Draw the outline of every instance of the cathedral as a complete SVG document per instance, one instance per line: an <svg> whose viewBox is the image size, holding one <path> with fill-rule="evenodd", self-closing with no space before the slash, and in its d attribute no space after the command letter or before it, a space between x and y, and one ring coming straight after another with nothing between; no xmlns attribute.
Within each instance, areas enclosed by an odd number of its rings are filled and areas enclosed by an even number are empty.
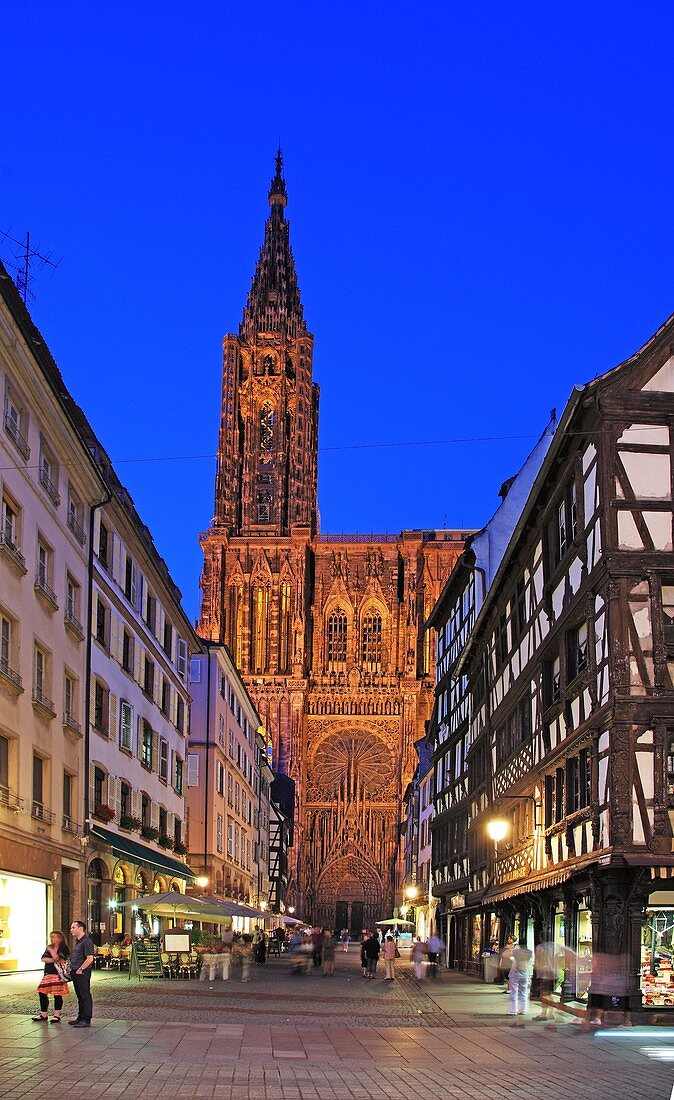
<svg viewBox="0 0 674 1100"><path fill-rule="evenodd" d="M463 546L463 532L410 530L378 536L320 534L318 523L317 486L319 388L312 375L313 337L306 326L285 213L287 195L280 150L269 194L270 209L263 242L238 333L223 340L222 396L213 523L200 538L204 556L199 633L207 639L227 643L261 716L272 745L274 770L291 778L295 788L294 839L286 900L310 923L356 931L390 915L400 886L402 797L415 767L414 742L422 737L433 706L434 652L424 623Z"/></svg>

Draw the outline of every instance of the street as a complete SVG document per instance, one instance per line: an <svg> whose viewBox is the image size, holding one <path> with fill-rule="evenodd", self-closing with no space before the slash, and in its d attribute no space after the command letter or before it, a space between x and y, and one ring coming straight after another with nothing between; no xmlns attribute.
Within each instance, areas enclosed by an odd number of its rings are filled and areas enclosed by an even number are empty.
<svg viewBox="0 0 674 1100"><path fill-rule="evenodd" d="M135 982L124 974L97 972L93 979L94 1021L90 1031L72 1030L64 1021L75 1016L74 996L67 997L62 1025L34 1024L36 973L0 978L0 1092L5 1100L60 1097L72 1090L79 1097L213 1097L264 1100L279 1098L353 1100L427 1100L429 1094L461 1098L516 1097L670 1100L674 1078L674 1029L665 1028L618 1028L586 1033L568 1016L554 1032L531 1020L539 1008L533 1003L525 1029L510 1028L506 998L499 989L446 971L435 981L416 982L405 958L398 964L396 981L363 981L355 948L348 955L338 952L335 977L326 978L318 972L302 978L291 975L287 958L269 960L264 968L253 967L251 982Z"/></svg>

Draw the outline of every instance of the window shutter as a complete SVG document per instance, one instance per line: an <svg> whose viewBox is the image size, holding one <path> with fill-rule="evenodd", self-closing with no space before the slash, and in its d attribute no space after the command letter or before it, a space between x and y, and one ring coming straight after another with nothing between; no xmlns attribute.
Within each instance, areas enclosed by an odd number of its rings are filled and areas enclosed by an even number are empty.
<svg viewBox="0 0 674 1100"><path fill-rule="evenodd" d="M119 617L110 609L108 613L109 619L109 646L111 657L118 661L120 660L119 649Z"/></svg>
<svg viewBox="0 0 674 1100"><path fill-rule="evenodd" d="M91 816L95 808L95 786L94 782L95 766L92 762L89 769L89 815Z"/></svg>
<svg viewBox="0 0 674 1100"><path fill-rule="evenodd" d="M151 826L158 829L159 825L159 805L153 801L151 804Z"/></svg>
<svg viewBox="0 0 674 1100"><path fill-rule="evenodd" d="M95 722L95 679L92 675L90 682L90 704L89 723L92 728Z"/></svg>
<svg viewBox="0 0 674 1100"><path fill-rule="evenodd" d="M134 646L134 657L133 661L134 667L134 679L139 685L141 682L142 658L143 654L141 646L136 639Z"/></svg>
<svg viewBox="0 0 674 1100"><path fill-rule="evenodd" d="M187 754L187 787L197 787L199 784L199 754Z"/></svg>
<svg viewBox="0 0 674 1100"><path fill-rule="evenodd" d="M137 592L137 571L135 563L132 562L131 569L131 579L130 602L134 607L136 606Z"/></svg>
<svg viewBox="0 0 674 1100"><path fill-rule="evenodd" d="M131 793L131 815L137 818L141 817L142 806L141 801L141 793L139 790L133 789Z"/></svg>
<svg viewBox="0 0 674 1100"><path fill-rule="evenodd" d="M120 583L121 546L121 542L119 536L112 532L112 561L111 566L112 574L112 578L115 582Z"/></svg>
<svg viewBox="0 0 674 1100"><path fill-rule="evenodd" d="M110 739L113 740L116 738L117 728L117 698L114 694L110 693L109 698L109 721L108 734Z"/></svg>
<svg viewBox="0 0 674 1100"><path fill-rule="evenodd" d="M152 736L152 772L157 774L159 769L159 737L157 733L153 731Z"/></svg>
<svg viewBox="0 0 674 1100"><path fill-rule="evenodd" d="M90 628L92 636L96 637L97 629L97 615L98 601L100 593L95 587L92 592L91 611L91 624Z"/></svg>
<svg viewBox="0 0 674 1100"><path fill-rule="evenodd" d="M121 781L116 777L110 776L108 780L109 795L108 796L108 802L115 815L115 820L119 823L120 809L120 793Z"/></svg>
<svg viewBox="0 0 674 1100"><path fill-rule="evenodd" d="M142 731L143 719L138 715L137 722L136 745L136 755L139 760L141 757L142 735Z"/></svg>
<svg viewBox="0 0 674 1100"><path fill-rule="evenodd" d="M136 573L135 596L134 605L136 609L142 616L144 608L144 601L145 579L143 574L139 571Z"/></svg>

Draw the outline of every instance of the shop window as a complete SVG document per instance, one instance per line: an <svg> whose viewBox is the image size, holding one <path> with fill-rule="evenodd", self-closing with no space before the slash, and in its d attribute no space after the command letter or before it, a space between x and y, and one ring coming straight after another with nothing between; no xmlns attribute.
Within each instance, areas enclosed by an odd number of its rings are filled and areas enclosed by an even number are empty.
<svg viewBox="0 0 674 1100"><path fill-rule="evenodd" d="M641 939L641 983L644 1007L648 1008L672 1005L672 960L674 956L674 907L666 904L653 905L652 901L646 910Z"/></svg>

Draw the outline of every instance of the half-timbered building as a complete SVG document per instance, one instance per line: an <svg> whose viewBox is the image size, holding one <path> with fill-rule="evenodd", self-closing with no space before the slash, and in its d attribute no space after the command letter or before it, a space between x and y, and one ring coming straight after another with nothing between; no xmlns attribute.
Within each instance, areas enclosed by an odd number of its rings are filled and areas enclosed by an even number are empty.
<svg viewBox="0 0 674 1100"><path fill-rule="evenodd" d="M464 747L467 764L467 857L448 865L447 892L461 895L461 921L450 915L448 932L465 938L454 957L476 960L481 950L511 931L533 944L538 937L555 940L568 950L563 995L584 999L594 970L597 1006L628 1008L674 1004L671 980L674 915L672 811L674 807L674 562L672 528L672 427L674 423L674 318L670 318L638 353L608 373L573 391L496 575L453 668L453 680L467 678L470 711ZM614 977L609 991L597 982L598 956ZM499 843L488 840L488 827L495 817L504 822Z"/></svg>

